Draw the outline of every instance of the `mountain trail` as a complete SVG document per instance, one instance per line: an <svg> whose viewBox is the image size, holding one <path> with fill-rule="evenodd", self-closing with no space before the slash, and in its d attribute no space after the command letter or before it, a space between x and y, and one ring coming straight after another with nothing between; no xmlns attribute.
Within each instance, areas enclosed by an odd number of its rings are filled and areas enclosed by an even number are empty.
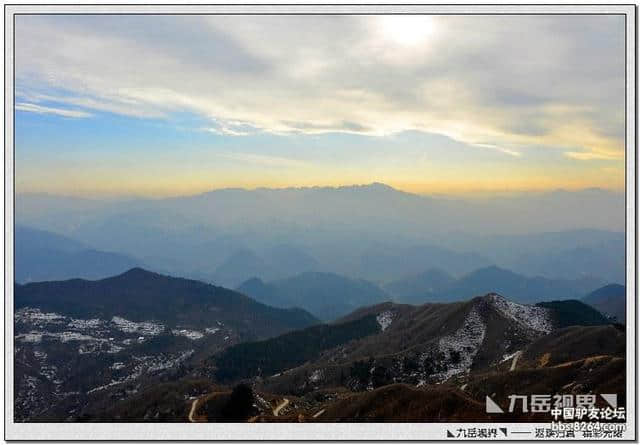
<svg viewBox="0 0 640 445"><path fill-rule="evenodd" d="M197 398L193 400L190 411L188 417L189 421L193 423L195 423L197 422L193 417L195 413L197 408L197 404L199 400L199 398Z"/></svg>
<svg viewBox="0 0 640 445"><path fill-rule="evenodd" d="M279 412L289 404L290 402L288 399L284 398L282 402L275 408L273 410L273 414L274 416L278 416Z"/></svg>
<svg viewBox="0 0 640 445"><path fill-rule="evenodd" d="M514 355L509 371L514 371L516 368L517 363L519 359L522 354L522 351L517 351Z"/></svg>

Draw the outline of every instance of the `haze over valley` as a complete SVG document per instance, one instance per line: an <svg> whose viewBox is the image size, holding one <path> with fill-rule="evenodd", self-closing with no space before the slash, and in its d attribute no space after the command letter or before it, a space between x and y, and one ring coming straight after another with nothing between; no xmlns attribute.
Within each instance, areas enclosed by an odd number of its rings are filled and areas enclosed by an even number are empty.
<svg viewBox="0 0 640 445"><path fill-rule="evenodd" d="M595 189L572 192L563 191L471 200L429 197L403 192L381 184L334 188L284 189L224 189L200 195L166 199L111 201L90 200L43 195L18 195L16 203L16 224L49 232L72 239L63 247L58 239L33 239L42 250L78 250L78 242L89 249L123 255L121 273L135 262L158 271L201 279L229 287L236 287L252 277L267 281L286 278L305 272L329 272L357 279L366 279L380 285L421 273L435 267L458 278L479 268L495 265L525 275L574 280L590 277L609 282L621 282L624 278L624 194ZM28 254L37 247L17 242L17 255ZM95 272L78 270L77 277L96 278ZM118 271L106 270L102 277Z"/></svg>

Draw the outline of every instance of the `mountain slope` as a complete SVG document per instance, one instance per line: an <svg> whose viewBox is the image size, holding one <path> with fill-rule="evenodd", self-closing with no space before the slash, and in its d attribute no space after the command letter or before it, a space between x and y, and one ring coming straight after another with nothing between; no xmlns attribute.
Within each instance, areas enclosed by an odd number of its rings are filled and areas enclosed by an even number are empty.
<svg viewBox="0 0 640 445"><path fill-rule="evenodd" d="M222 394L229 394L233 385L250 378L256 397L251 421L389 421L514 420L532 419L532 413L509 413L495 417L484 412L484 399L488 394L501 406L508 406L508 394L557 394L616 393L624 407L624 330L618 325L557 327L557 320L564 320L569 324L580 322L582 315L578 312L571 317L557 317L555 304L548 307L521 305L494 294L490 294L463 302L414 306L387 302L360 309L333 323L290 332L267 340L246 342L216 349L202 360L180 361L188 349L176 359L164 351L161 357L148 355L146 342L116 354L103 353L72 362L71 369L81 368L60 389L54 385L56 375L36 377L39 370L51 375L50 357L42 361L42 344L16 341L20 347L15 361L26 378L18 381L17 392L25 403L17 412L38 420L66 419L73 409L72 419L135 421L185 420L194 406L200 420L216 421L215 409L208 418L207 403ZM51 396L79 390L78 395L51 401ZM106 372L96 379L95 360L100 360ZM55 314L37 314L38 320L56 321ZM123 376L121 367L133 358L134 363ZM44 397L33 399L33 383ZM54 362L60 372L68 358ZM581 306L570 304L561 310L573 309L580 312ZM108 382L96 387L95 379ZM189 348L188 342L180 346L179 351ZM151 361L153 366L139 369Z"/></svg>
<svg viewBox="0 0 640 445"><path fill-rule="evenodd" d="M96 281L76 280L34 283L15 286L15 308L32 307L78 317L108 319L117 316L134 321L157 320L170 324L186 324L195 328L209 327L215 319L250 335L261 337L277 334L287 330L309 326L318 320L301 309L279 309L264 305L234 291L196 281L166 276L135 268L120 275Z"/></svg>
<svg viewBox="0 0 640 445"><path fill-rule="evenodd" d="M414 384L445 381L470 371L476 372L496 366L509 356L523 349L533 341L565 325L581 324L585 320L583 304L532 306L515 303L494 293L465 302L416 306L387 303L361 309L334 323L335 327L375 317L380 329L358 339L339 344L328 344L317 357L278 376L264 377L262 388L268 392L300 394L319 388L346 386L356 391L393 382L401 382ZM304 335L298 331L287 334L290 343L303 342ZM263 369L273 369L272 357L264 357L262 362ZM368 370L378 369L379 375L371 375ZM287 347L277 353L287 357ZM599 317L602 324L609 323L604 317ZM595 324L595 320L587 319L589 323ZM216 366L225 367L222 362Z"/></svg>
<svg viewBox="0 0 640 445"><path fill-rule="evenodd" d="M581 300L585 303L595 308L602 313L622 323L626 323L626 287L618 284L610 284L597 289L586 296Z"/></svg>
<svg viewBox="0 0 640 445"><path fill-rule="evenodd" d="M15 280L20 283L51 280L60 280L72 278L98 279L124 272L133 267L141 265L140 261L126 255L90 249L82 243L60 235L23 226L16 226L15 233Z"/></svg>
<svg viewBox="0 0 640 445"><path fill-rule="evenodd" d="M484 397L489 396L501 406L509 407L509 394L579 394L590 390L593 394L608 393L619 394L619 404L624 405L625 382L624 375L624 333L612 326L574 327L559 330L539 338L525 348L512 370L513 359L506 360L499 370L466 374L443 384L416 387L395 383L364 392L353 393L324 405L321 419L310 418L306 421L478 421L533 420L548 421L548 414L516 413L486 414ZM320 411L318 406L312 412Z"/></svg>
<svg viewBox="0 0 640 445"><path fill-rule="evenodd" d="M254 343L244 343L233 346L221 352L215 359L216 377L221 380L232 380L260 375L270 375L299 365L309 360L315 359L323 351L347 342L379 332L380 328L374 316L368 316L354 321L332 325L321 325L313 326L301 331L297 331Z"/></svg>
<svg viewBox="0 0 640 445"><path fill-rule="evenodd" d="M556 330L553 334L539 338L526 347L517 363L517 369L552 366L581 359L585 357L606 355L624 357L626 340L624 331L611 325L600 325L598 326L572 326Z"/></svg>
<svg viewBox="0 0 640 445"><path fill-rule="evenodd" d="M583 302L576 300L564 300L560 301L554 301L537 303L536 306L553 310L553 319L555 328L561 328L575 325L588 326L596 326L610 323L610 321L599 312Z"/></svg>

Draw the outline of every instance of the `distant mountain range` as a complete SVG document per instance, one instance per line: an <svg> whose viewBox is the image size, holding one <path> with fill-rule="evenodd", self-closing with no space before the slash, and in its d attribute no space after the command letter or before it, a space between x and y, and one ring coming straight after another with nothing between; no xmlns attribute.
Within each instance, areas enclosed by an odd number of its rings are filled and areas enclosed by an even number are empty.
<svg viewBox="0 0 640 445"><path fill-rule="evenodd" d="M242 249L235 252L224 260L224 261L215 271L211 279L216 283L231 287L235 287L251 277L261 277L268 280L283 278L309 271L317 270L320 266L316 260L301 249L285 244L280 244L267 249L261 256L249 249Z"/></svg>
<svg viewBox="0 0 640 445"><path fill-rule="evenodd" d="M570 280L564 279L552 279L541 277L529 277L495 266L490 266L475 271L462 277L443 289L430 294L425 294L431 301L438 300L450 301L486 293L493 291L510 296L516 301L529 303L543 300L564 299L580 299L588 292L604 284L602 279L587 276L583 278Z"/></svg>
<svg viewBox="0 0 640 445"><path fill-rule="evenodd" d="M378 283L389 282L436 267L456 277L493 264L527 276L542 276L555 279L579 279L589 275L602 278L603 282L622 282L624 274L624 194L595 189L521 194L515 196L471 199L421 196L396 190L381 183L360 186L271 189L224 189L193 196L159 199L93 200L37 194L21 194L16 197L16 224L56 233L78 241L92 250L118 253L138 260L137 264L174 275L186 276L233 288L253 276L272 281L311 271L330 272L345 276L362 278ZM58 280L68 276L51 276Z"/></svg>
<svg viewBox="0 0 640 445"><path fill-rule="evenodd" d="M423 296L439 292L453 285L455 278L445 271L437 268L430 268L421 273L407 276L403 278L392 281L384 285L384 289L391 294L404 300L416 297L419 299Z"/></svg>
<svg viewBox="0 0 640 445"><path fill-rule="evenodd" d="M345 315L359 307L375 304L386 300L392 300L400 303L421 304L429 302L448 302L465 300L494 290L501 293L510 295L513 300L522 303L530 303L545 300L557 300L580 299L587 293L603 284L601 279L586 277L577 280L549 279L541 277L528 277L494 266L490 266L476 270L457 279L440 269L432 268L422 273L390 282L381 288L375 284L364 280L356 280L330 273L308 272L287 279L265 282L258 278L249 279L239 286L237 290L263 303L278 307L301 307L323 320L333 320Z"/></svg>

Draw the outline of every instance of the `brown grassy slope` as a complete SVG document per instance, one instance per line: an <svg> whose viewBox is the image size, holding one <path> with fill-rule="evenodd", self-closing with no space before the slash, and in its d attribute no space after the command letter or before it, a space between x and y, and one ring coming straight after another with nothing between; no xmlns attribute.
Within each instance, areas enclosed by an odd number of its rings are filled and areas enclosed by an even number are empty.
<svg viewBox="0 0 640 445"><path fill-rule="evenodd" d="M592 394L613 393L618 394L620 406L624 406L625 398L625 360L619 357L605 356L597 356L548 367L533 369L518 369L511 372L495 372L471 377L464 391L477 400L483 400L488 395L504 409L509 407L509 395L522 394L538 394L542 395L567 394Z"/></svg>
<svg viewBox="0 0 640 445"><path fill-rule="evenodd" d="M518 362L518 368L531 367L551 366L592 356L605 355L624 357L626 340L624 331L612 325L602 326L576 326L560 329L533 342L525 349L522 356Z"/></svg>
<svg viewBox="0 0 640 445"><path fill-rule="evenodd" d="M197 396L212 391L213 387L209 381L198 379L185 379L172 382L160 383L129 398L122 401L105 400L106 406L92 406L92 412L87 413L87 420L94 421L138 422L145 421L172 422L185 422L191 405L190 396Z"/></svg>
<svg viewBox="0 0 640 445"><path fill-rule="evenodd" d="M484 404L474 400L463 392L449 386L438 387L434 386L422 389L403 384L395 384L383 387L370 392L358 393L337 402L327 407L325 412L315 420L320 421L338 422L351 421L365 421L380 422L384 421L403 422L425 421L438 422L471 420L484 418Z"/></svg>
<svg viewBox="0 0 640 445"><path fill-rule="evenodd" d="M344 421L401 422L407 421L420 422L475 421L502 420L507 421L549 421L549 414L507 413L509 402L508 396L514 394L589 394L614 393L619 394L619 404L624 407L625 361L620 357L600 356L567 363L549 368L531 369L471 376L464 391L450 384L434 385L418 388L402 384L395 384L379 388L370 392L357 393L326 406L326 410L318 419L306 418L305 421ZM505 414L485 414L485 398L488 394L505 410Z"/></svg>

